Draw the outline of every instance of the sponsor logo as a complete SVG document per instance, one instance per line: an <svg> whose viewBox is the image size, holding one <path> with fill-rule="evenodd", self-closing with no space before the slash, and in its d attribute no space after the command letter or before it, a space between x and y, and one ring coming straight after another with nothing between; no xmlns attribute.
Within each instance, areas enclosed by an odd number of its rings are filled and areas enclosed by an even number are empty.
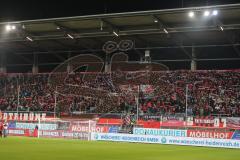
<svg viewBox="0 0 240 160"><path fill-rule="evenodd" d="M164 144L168 141L167 140L164 136L162 139L161 137L161 143Z"/></svg>
<svg viewBox="0 0 240 160"><path fill-rule="evenodd" d="M77 132L92 132L103 133L107 133L109 129L107 128L109 127L103 126L98 126L90 127L90 128L89 130L89 126L84 126L80 125L82 126L78 125L74 125L71 127L72 131Z"/></svg>
<svg viewBox="0 0 240 160"><path fill-rule="evenodd" d="M240 140L240 130L236 131L235 131L232 137L232 139Z"/></svg>
<svg viewBox="0 0 240 160"><path fill-rule="evenodd" d="M95 140L98 140L98 134L95 134L94 137Z"/></svg>
<svg viewBox="0 0 240 160"><path fill-rule="evenodd" d="M231 139L231 138L233 134L232 132L223 132L207 131L188 130L187 132L187 136L189 137L202 138L206 138L221 139Z"/></svg>
<svg viewBox="0 0 240 160"><path fill-rule="evenodd" d="M186 137L187 135L187 134L186 130L182 130L166 129L158 129L142 128L134 128L133 133L139 135L147 135L162 136L167 136L182 137Z"/></svg>

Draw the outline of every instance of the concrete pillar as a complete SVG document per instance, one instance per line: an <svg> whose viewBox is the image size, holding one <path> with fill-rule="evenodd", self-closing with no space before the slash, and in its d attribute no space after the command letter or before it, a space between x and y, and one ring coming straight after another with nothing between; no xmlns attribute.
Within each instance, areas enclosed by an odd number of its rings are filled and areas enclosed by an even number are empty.
<svg viewBox="0 0 240 160"><path fill-rule="evenodd" d="M38 59L38 55L34 53L34 62L32 68L32 72L33 74L37 74L39 72Z"/></svg>
<svg viewBox="0 0 240 160"><path fill-rule="evenodd" d="M36 74L40 71L39 70L38 66L33 65L32 69L32 73L35 74Z"/></svg>
<svg viewBox="0 0 240 160"><path fill-rule="evenodd" d="M67 69L67 73L69 73L73 72L73 65L71 64L71 60L69 64L68 62ZM71 52L68 52L68 61L71 57Z"/></svg>
<svg viewBox="0 0 240 160"><path fill-rule="evenodd" d="M67 73L71 73L73 70L73 65L69 64L67 66Z"/></svg>
<svg viewBox="0 0 240 160"><path fill-rule="evenodd" d="M106 54L105 61L105 67L104 65L105 69L104 67L104 72L111 72L111 66L110 62L111 56L110 54Z"/></svg>
<svg viewBox="0 0 240 160"><path fill-rule="evenodd" d="M7 73L7 71L6 67L0 67L0 73Z"/></svg>
<svg viewBox="0 0 240 160"><path fill-rule="evenodd" d="M4 52L0 53L0 73L7 73L6 63L7 61L6 57L6 53L2 53Z"/></svg>
<svg viewBox="0 0 240 160"><path fill-rule="evenodd" d="M111 65L109 63L105 63L105 72L108 72L106 73L111 72Z"/></svg>
<svg viewBox="0 0 240 160"><path fill-rule="evenodd" d="M145 62L151 63L149 62L151 62L150 51L151 50L145 50Z"/></svg>
<svg viewBox="0 0 240 160"><path fill-rule="evenodd" d="M193 71L197 70L197 64L196 57L195 48L196 47L192 46L192 54L191 67L191 71Z"/></svg>
<svg viewBox="0 0 240 160"><path fill-rule="evenodd" d="M195 60L192 60L191 63L191 71L195 71L197 68L197 64Z"/></svg>

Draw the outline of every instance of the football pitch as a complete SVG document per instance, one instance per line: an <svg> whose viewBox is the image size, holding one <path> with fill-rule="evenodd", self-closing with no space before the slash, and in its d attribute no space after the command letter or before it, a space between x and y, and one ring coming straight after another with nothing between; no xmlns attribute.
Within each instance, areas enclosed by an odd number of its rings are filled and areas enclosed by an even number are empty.
<svg viewBox="0 0 240 160"><path fill-rule="evenodd" d="M3 160L78 160L145 160L240 160L240 149L231 149L209 148L202 147L180 146L170 145L150 144L128 143L109 142L89 141L74 140L58 139L44 139L16 137L9 137L5 139L0 139L0 159Z"/></svg>

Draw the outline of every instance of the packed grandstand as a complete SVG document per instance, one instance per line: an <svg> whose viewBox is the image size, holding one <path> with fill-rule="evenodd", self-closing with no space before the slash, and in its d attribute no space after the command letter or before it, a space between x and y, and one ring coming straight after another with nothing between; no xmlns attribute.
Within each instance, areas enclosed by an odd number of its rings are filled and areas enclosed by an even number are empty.
<svg viewBox="0 0 240 160"><path fill-rule="evenodd" d="M151 143L229 148L240 148L240 51L239 46L240 4L233 5L211 6L204 7L122 13L23 21L8 23L0 23L0 30L5 28L4 38L0 39L0 43L4 49L0 54L0 120L1 132L5 138L9 136L21 136L39 138L57 138L76 139L94 141L105 141ZM92 154L92 149L87 151ZM221 22L217 17L221 16ZM7 145L8 141L3 140Z"/></svg>
<svg viewBox="0 0 240 160"><path fill-rule="evenodd" d="M139 104L140 114L146 114L157 115L166 114L173 115L176 113L184 113L186 109L186 102L185 95L186 86L188 86L188 105L187 112L189 116L221 116L240 117L240 74L239 70L227 70L223 71L166 71L156 72L152 71L132 72L92 73L75 73L69 74L65 73L43 74L2 74L0 77L0 109L3 111L31 111L39 111L54 112L55 102L55 95L57 91L57 111L68 114L77 111L88 113L120 113L127 112L136 113L136 96L139 96Z"/></svg>

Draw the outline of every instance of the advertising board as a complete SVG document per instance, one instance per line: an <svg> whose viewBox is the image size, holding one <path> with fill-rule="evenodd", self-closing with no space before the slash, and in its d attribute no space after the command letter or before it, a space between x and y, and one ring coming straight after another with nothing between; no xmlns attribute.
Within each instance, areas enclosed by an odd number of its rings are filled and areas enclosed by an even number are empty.
<svg viewBox="0 0 240 160"><path fill-rule="evenodd" d="M107 141L126 142L149 143L168 144L181 145L200 146L209 147L230 148L240 148L240 142L235 140L227 139L222 139L202 138L182 137L162 136L143 135L125 134L124 134L104 133L91 133L91 140L102 141Z"/></svg>

